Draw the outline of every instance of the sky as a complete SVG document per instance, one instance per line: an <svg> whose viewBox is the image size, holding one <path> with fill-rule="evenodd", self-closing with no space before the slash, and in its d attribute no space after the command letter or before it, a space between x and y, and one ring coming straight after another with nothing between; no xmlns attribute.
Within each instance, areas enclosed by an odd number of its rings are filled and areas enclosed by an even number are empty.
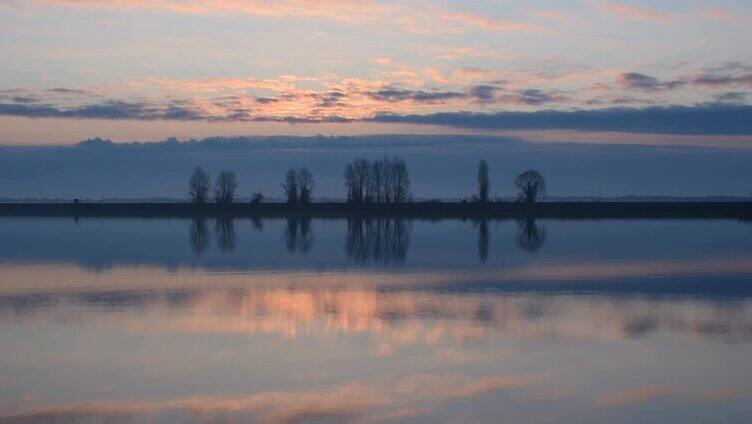
<svg viewBox="0 0 752 424"><path fill-rule="evenodd" d="M514 137L529 141L635 144L684 144L726 148L752 147L752 108L749 93L752 86L752 3L741 0L585 1L479 1L275 0L0 0L0 144L21 146L75 143L98 135L118 142L239 135L479 134Z"/></svg>
<svg viewBox="0 0 752 424"><path fill-rule="evenodd" d="M385 154L403 157L409 169L412 194L416 200L470 198L476 191L476 171L480 158L488 161L491 185L490 193L493 198L513 199L517 193L513 183L515 176L531 168L540 171L547 180L547 195L555 197L581 196L606 197L633 195L705 196L710 195L752 196L752 149L676 145L577 143L539 141L533 142L512 137L445 135L360 136L245 138L218 137L195 142L115 143L99 140L71 146L0 146L0 199L50 198L65 199L121 199L160 198L183 199L187 197L187 181L194 167L200 165L214 178L221 170L234 170L238 179L238 195L246 200L260 190L267 200L283 198L282 182L287 169L306 166L314 173L314 198L343 199L345 192L342 175L346 164L356 158L379 159Z"/></svg>

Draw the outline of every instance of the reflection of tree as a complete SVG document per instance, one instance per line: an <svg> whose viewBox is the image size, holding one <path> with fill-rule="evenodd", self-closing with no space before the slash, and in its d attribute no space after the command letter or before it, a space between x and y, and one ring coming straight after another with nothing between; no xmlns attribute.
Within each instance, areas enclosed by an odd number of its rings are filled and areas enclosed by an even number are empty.
<svg viewBox="0 0 752 424"><path fill-rule="evenodd" d="M209 246L209 231L204 217L198 217L193 219L190 229L190 241L195 255L201 257Z"/></svg>
<svg viewBox="0 0 752 424"><path fill-rule="evenodd" d="M387 264L404 262L407 254L410 237L409 225L405 220L396 218L376 218L374 219L348 219L347 227L346 251L348 256L358 262L366 262L370 261Z"/></svg>
<svg viewBox="0 0 752 424"><path fill-rule="evenodd" d="M215 234L219 248L223 251L231 251L235 249L237 242L237 234L234 227L234 222L232 218L228 217L218 217L216 221Z"/></svg>
<svg viewBox="0 0 752 424"><path fill-rule="evenodd" d="M477 227L479 232L478 241L478 255L481 263L485 263L488 257L489 251L489 242L490 240L488 228L488 220L483 219L474 222Z"/></svg>
<svg viewBox="0 0 752 424"><path fill-rule="evenodd" d="M257 231L262 231L263 229L263 222L260 218L256 217L252 217L251 220L253 227L254 230Z"/></svg>
<svg viewBox="0 0 752 424"><path fill-rule="evenodd" d="M515 238L517 245L522 249L531 252L536 251L542 247L545 242L546 234L544 227L539 227L533 217L527 217L526 219L517 221L519 232Z"/></svg>
<svg viewBox="0 0 752 424"><path fill-rule="evenodd" d="M299 252L302 253L307 253L311 248L313 244L313 236L311 230L311 219L306 217L301 218L293 217L289 217L287 220L287 224L285 232L286 248L288 252L293 253Z"/></svg>

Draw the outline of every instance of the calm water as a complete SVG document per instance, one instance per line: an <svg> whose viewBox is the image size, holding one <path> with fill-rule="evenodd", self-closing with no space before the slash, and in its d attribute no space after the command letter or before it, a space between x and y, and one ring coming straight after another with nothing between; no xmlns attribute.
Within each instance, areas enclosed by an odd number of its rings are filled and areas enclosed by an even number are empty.
<svg viewBox="0 0 752 424"><path fill-rule="evenodd" d="M499 422L647 422L666 423L749 422L752 412L752 226L734 221L464 221L228 220L50 219L0 218L0 423L100 423Z"/></svg>

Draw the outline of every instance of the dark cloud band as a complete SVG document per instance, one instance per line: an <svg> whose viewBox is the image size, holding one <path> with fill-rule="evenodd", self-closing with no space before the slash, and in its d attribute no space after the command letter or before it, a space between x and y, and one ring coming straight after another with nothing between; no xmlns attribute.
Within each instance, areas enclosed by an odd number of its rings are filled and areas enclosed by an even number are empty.
<svg viewBox="0 0 752 424"><path fill-rule="evenodd" d="M423 115L380 114L371 121L387 123L404 123L447 126L483 130L553 130L610 131L643 133L698 135L752 135L752 106L744 105L711 104L710 105L631 108L614 108L595 110L518 112L482 113L462 112L452 112Z"/></svg>
<svg viewBox="0 0 752 424"><path fill-rule="evenodd" d="M690 106L660 106L641 108L618 108L566 111L549 110L530 112L500 112L496 113L448 112L421 115L415 114L378 114L372 118L356 119L334 115L317 117L295 116L253 116L248 110L241 110L222 116L211 115L200 109L178 104L154 105L145 103L114 101L107 101L102 103L70 108L61 108L44 104L24 103L0 104L0 116L17 116L35 118L121 119L151 121L156 120L207 121L258 121L291 123L356 122L402 123L424 125L436 125L481 130L556 130L613 131L633 133L680 134L693 135L752 135L752 106L743 104L719 103ZM528 102L534 104L545 94L538 92L524 93L529 97ZM737 101L744 98L742 94L734 93L732 97Z"/></svg>

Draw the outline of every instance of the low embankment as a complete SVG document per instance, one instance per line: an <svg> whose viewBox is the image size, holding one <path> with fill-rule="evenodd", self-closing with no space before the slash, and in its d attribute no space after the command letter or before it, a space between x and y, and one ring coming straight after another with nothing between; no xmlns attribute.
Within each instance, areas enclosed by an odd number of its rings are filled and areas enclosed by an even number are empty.
<svg viewBox="0 0 752 424"><path fill-rule="evenodd" d="M259 204L237 203L227 205L209 204L198 206L187 203L14 203L0 204L0 216L139 217L197 217L204 216L271 217L302 216L327 218L391 216L395 217L435 219L448 218L516 218L520 217L582 219L624 218L701 219L733 219L752 220L752 202L543 202L530 205L522 203L500 202L489 203L443 202L413 202L409 203L386 205L382 204L352 205L344 203L316 203L304 206L279 203L265 203Z"/></svg>

